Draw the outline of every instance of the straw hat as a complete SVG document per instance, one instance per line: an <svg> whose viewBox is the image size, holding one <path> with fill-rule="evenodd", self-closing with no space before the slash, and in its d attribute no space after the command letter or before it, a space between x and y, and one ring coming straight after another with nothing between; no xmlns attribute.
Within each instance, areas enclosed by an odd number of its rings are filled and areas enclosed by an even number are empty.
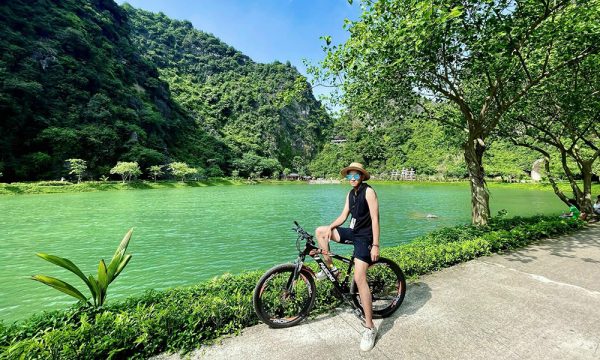
<svg viewBox="0 0 600 360"><path fill-rule="evenodd" d="M357 162L354 162L341 170L341 174L344 178L348 173L348 172L353 170L362 173L363 177L363 180L367 181L370 177L370 174L365 170L362 164Z"/></svg>

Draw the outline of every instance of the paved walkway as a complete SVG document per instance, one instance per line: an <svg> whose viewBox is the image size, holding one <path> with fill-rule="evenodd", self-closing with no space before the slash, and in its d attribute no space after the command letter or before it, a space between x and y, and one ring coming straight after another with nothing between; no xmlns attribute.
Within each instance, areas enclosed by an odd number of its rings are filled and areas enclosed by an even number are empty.
<svg viewBox="0 0 600 360"><path fill-rule="evenodd" d="M188 355L193 359L314 359L491 359L600 359L600 225L596 224L587 229L568 236L547 240L512 253L481 258L421 277L418 282L409 285L404 303L391 318L376 321L379 333L375 347L371 352L361 354L359 347L361 326L357 319L346 310L339 310L333 314L322 316L289 329L270 329L262 324L247 329L239 336L224 339L220 344L202 348ZM162 355L155 359L180 359L179 354L168 356Z"/></svg>

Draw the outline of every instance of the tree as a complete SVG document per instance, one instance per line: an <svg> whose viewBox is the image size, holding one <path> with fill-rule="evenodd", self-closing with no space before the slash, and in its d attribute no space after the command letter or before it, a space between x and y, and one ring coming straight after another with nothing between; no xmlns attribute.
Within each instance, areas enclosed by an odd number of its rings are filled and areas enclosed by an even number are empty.
<svg viewBox="0 0 600 360"><path fill-rule="evenodd" d="M297 172L300 176L306 175L306 159L302 157L298 156L295 156L292 161L292 165L293 167Z"/></svg>
<svg viewBox="0 0 600 360"><path fill-rule="evenodd" d="M331 177L339 177L339 170L343 168L352 162L355 161L363 162L363 165L368 166L364 161L364 160L361 156L357 156L355 149L350 145L342 144L326 144L323 149L309 166L309 169L312 175L316 176Z"/></svg>
<svg viewBox="0 0 600 360"><path fill-rule="evenodd" d="M182 182L185 181L185 177L189 175L196 174L197 170L193 168L188 166L189 165L183 162L171 162L168 166L168 170L176 177L180 177Z"/></svg>
<svg viewBox="0 0 600 360"><path fill-rule="evenodd" d="M489 149L485 152L486 173L492 176L499 176L506 180L521 179L529 176L528 172L532 169L533 163L541 157L535 151L522 147L516 147L513 143L506 139L496 139L489 144Z"/></svg>
<svg viewBox="0 0 600 360"><path fill-rule="evenodd" d="M600 55L594 55L563 69L560 75L547 81L545 85L530 93L525 100L523 106L510 112L499 132L508 137L517 145L535 150L545 158L546 172L556 194L567 206L569 198L560 190L555 180L550 167L551 162L557 158L572 190L573 196L581 210L589 214L593 212L591 186L595 163L599 163L600 151L600 97L596 94L600 93ZM583 181L583 189L579 185L577 179L580 175Z"/></svg>
<svg viewBox="0 0 600 360"><path fill-rule="evenodd" d="M241 159L235 159L232 164L234 169L238 171L238 174L243 174L244 176L257 177L264 175L268 176L281 170L281 165L277 159L263 157L251 152L244 154Z"/></svg>
<svg viewBox="0 0 600 360"><path fill-rule="evenodd" d="M78 182L79 184L87 168L87 164L85 160L79 159L67 159L69 160L65 160L69 163L69 170L70 168L69 174L73 174L77 176Z"/></svg>
<svg viewBox="0 0 600 360"><path fill-rule="evenodd" d="M347 109L375 122L392 107L408 110L418 106L424 116L435 118L449 127L455 128L462 133L462 148L470 179L473 224L487 224L490 215L488 191L485 184L483 158L489 137L496 128L501 118L532 90L567 66L598 52L600 15L599 0L576 1L566 0L549 1L517 0L485 1L477 0L441 1L363 0L363 13L359 21L345 23L351 37L343 45L330 47L323 63L324 71L315 74L321 79L332 80L340 79ZM433 110L442 103L450 104L460 116L436 117Z"/></svg>
<svg viewBox="0 0 600 360"><path fill-rule="evenodd" d="M450 175L462 177L466 174L466 169L464 166L464 160L460 162L460 147L452 141L453 139L445 134L443 127L437 121L429 121L421 119L411 119L406 125L410 132L410 136L405 143L400 146L405 156L403 167L414 169L417 174L430 175L437 175L443 177Z"/></svg>
<svg viewBox="0 0 600 360"><path fill-rule="evenodd" d="M216 165L210 165L206 170L206 176L208 176L210 178L222 177L224 176L224 172Z"/></svg>
<svg viewBox="0 0 600 360"><path fill-rule="evenodd" d="M281 165L277 159L269 158L261 158L261 159L255 168L256 171L265 176L272 176L279 173L282 169Z"/></svg>
<svg viewBox="0 0 600 360"><path fill-rule="evenodd" d="M153 178L154 182L156 182L158 176L162 176L164 174L163 169L163 165L153 165L148 168L149 173Z"/></svg>
<svg viewBox="0 0 600 360"><path fill-rule="evenodd" d="M115 166L110 170L110 174L117 174L121 175L123 183L130 181L132 177L140 175L142 173L139 166L138 162L117 162L116 166Z"/></svg>

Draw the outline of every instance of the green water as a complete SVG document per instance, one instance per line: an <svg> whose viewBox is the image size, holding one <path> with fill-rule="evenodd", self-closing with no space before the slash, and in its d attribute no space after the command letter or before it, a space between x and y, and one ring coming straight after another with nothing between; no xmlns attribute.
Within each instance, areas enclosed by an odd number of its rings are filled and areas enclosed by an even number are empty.
<svg viewBox="0 0 600 360"><path fill-rule="evenodd" d="M100 257L109 260L126 231L135 227L129 250L134 256L123 273L109 288L108 302L141 293L147 289L162 289L196 283L226 272L233 273L256 269L266 269L277 263L295 260L295 236L291 229L293 219L312 231L316 226L329 223L340 214L349 185L302 185L215 186L215 187L63 194L0 196L0 278L2 282L0 293L0 319L7 321L20 319L38 311L64 307L75 302L70 297L26 277L39 273L61 278L87 292L76 276L35 256L36 252L45 252L72 259L86 274L95 273ZM409 242L415 237L440 227L470 222L470 204L468 184L379 184L374 187L379 195L382 231L381 240L383 247ZM500 187L491 189L491 209L493 214L506 208L508 216L559 213L564 207L552 192ZM345 254L348 246L336 245L334 251ZM428 213L437 215L438 219L426 219Z"/></svg>

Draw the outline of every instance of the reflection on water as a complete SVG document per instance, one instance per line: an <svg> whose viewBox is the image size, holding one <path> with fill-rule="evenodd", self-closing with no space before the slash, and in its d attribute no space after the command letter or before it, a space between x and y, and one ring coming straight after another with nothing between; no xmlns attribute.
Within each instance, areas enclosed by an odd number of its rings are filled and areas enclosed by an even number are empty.
<svg viewBox="0 0 600 360"><path fill-rule="evenodd" d="M74 302L71 298L41 284L27 279L31 275L39 273L61 278L84 290L77 277L35 256L36 252L46 252L71 259L87 274L95 273L100 257L109 260L128 228L135 227L129 250L134 255L127 268L109 289L108 301L140 293L147 289L159 289L192 284L226 272L233 273L256 269L266 269L277 263L293 261L295 257L295 236L291 230L293 219L312 232L316 226L329 223L340 214L349 185L297 185L222 186L200 188L120 191L89 193L5 196L0 197L0 208L3 215L0 220L0 278L4 280L0 297L0 319L11 321L44 309L55 309ZM398 245L437 228L471 221L468 184L408 184L397 185L379 184L375 186L380 202L383 246ZM552 192L500 188L491 190L492 213L505 208L509 216L559 212L563 207ZM335 252L348 253L349 247L339 245L332 247Z"/></svg>

